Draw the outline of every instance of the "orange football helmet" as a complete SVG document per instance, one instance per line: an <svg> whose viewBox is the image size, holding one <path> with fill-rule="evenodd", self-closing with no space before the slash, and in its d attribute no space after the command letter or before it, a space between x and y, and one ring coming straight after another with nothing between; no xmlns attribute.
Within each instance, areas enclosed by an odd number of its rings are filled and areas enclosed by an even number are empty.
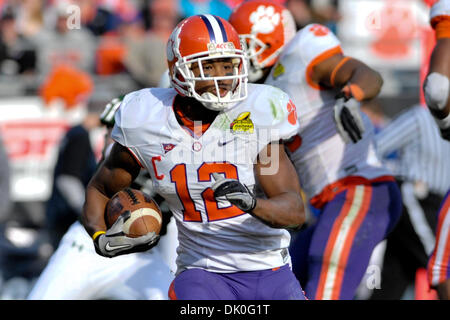
<svg viewBox="0 0 450 320"><path fill-rule="evenodd" d="M179 23L170 36L167 46L167 55L171 86L181 95L195 98L208 108L217 111L224 110L232 106L237 102L243 100L247 97L247 85L248 77L246 56L241 46L239 35L229 22L217 16L206 14L193 16L185 19ZM230 58L233 64L233 75L211 77L205 76L202 65L206 60ZM213 80L216 88L216 94L208 93L198 94L195 89L195 81L210 81ZM222 97L219 92L218 80L233 80L232 90ZM200 75L196 78L191 69L194 64L198 64Z"/></svg>
<svg viewBox="0 0 450 320"><path fill-rule="evenodd" d="M244 46L244 48L251 63L249 70L249 81L257 81L263 74L262 69L273 66L276 62L280 53L286 44L295 36L296 28L294 18L288 9L277 3L267 0L249 0L242 3L235 8L229 17L229 21L239 34Z"/></svg>

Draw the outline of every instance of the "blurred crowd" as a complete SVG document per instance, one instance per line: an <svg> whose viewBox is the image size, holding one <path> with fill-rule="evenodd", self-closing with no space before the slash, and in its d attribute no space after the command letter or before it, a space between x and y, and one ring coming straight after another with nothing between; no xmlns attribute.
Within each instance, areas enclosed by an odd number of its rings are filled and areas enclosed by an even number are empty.
<svg viewBox="0 0 450 320"><path fill-rule="evenodd" d="M130 76L137 86L154 86L165 69L165 44L170 33L181 17L176 0L134 1L125 0L109 1L91 1L83 0L71 1L55 0L51 1L37 0L24 1L0 1L1 14L0 55L0 75L39 75L41 80L37 88L47 103L54 95L61 95L68 106L75 104L80 99L92 93L94 85L93 76L111 76L124 73ZM64 80L72 83L70 92L63 92Z"/></svg>
<svg viewBox="0 0 450 320"><path fill-rule="evenodd" d="M102 78L117 75L126 75L135 87L156 86L166 67L165 50L166 41L174 27L181 19L195 14L210 13L227 19L233 7L243 0L0 0L0 74L4 80L8 76L21 75L25 76L38 75L38 83L25 93L34 94L38 91L47 103L55 96L61 96L69 107L78 101L91 95L98 77ZM338 18L337 1L327 0L281 0L292 12L299 28L312 21L323 23L335 31ZM63 92L64 81L72 83L70 92Z"/></svg>

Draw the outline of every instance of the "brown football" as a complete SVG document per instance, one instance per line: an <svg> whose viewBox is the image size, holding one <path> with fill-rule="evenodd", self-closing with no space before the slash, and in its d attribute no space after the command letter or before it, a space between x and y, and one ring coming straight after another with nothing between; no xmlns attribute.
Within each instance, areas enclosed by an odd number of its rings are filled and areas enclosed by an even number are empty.
<svg viewBox="0 0 450 320"><path fill-rule="evenodd" d="M156 203L150 196L139 190L130 188L126 188L116 193L108 202L105 211L105 222L108 230L120 216L127 211L131 211L131 217L123 224L123 232L130 237L138 237L154 231L157 235L160 232L162 223L162 213L159 207Z"/></svg>

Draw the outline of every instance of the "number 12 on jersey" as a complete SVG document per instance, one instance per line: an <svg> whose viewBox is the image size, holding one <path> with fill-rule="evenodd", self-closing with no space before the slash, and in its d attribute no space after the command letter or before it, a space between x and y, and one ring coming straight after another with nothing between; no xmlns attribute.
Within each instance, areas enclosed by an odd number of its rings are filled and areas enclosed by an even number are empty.
<svg viewBox="0 0 450 320"><path fill-rule="evenodd" d="M184 221L198 222L202 222L202 216L200 211L196 208L193 200L190 195L188 185L186 170L186 164L177 164L170 172L171 182L175 184L176 190L179 198L183 206L183 211ZM209 186L201 193L208 221L216 221L236 217L245 213L241 210L233 205L227 207L219 208L214 196L213 191ZM237 167L229 163L220 163L213 162L209 163L204 163L197 169L197 182L213 182L212 177L212 173L216 172L225 174L225 178L238 179Z"/></svg>

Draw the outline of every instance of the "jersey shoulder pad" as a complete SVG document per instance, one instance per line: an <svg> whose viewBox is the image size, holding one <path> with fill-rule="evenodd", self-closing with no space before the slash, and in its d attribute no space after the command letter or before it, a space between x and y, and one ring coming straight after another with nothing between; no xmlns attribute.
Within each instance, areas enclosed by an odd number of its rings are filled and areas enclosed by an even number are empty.
<svg viewBox="0 0 450 320"><path fill-rule="evenodd" d="M315 59L323 55L328 53L331 55L334 53L342 52L340 42L331 30L325 26L320 24L309 24L300 30L294 39L296 39L297 47L296 49L300 52L303 62L308 65Z"/></svg>
<svg viewBox="0 0 450 320"><path fill-rule="evenodd" d="M257 129L264 129L276 131L280 134L280 139L285 139L295 134L298 130L298 120L295 106L290 99L287 93L273 86L264 84L249 84L249 95L244 106L248 106L245 111L250 112L250 117Z"/></svg>
<svg viewBox="0 0 450 320"><path fill-rule="evenodd" d="M162 118L167 112L167 107L166 103L172 99L176 92L172 89L152 88L148 88L129 93L124 98L122 103L115 116L115 120L118 125L123 128L133 128L141 126L150 122L161 122Z"/></svg>
<svg viewBox="0 0 450 320"><path fill-rule="evenodd" d="M126 95L115 116L115 125L112 132L113 139L126 146L138 145L144 143L144 139L149 135L159 131L163 125L167 123L167 119L169 115L169 109L172 104L173 98L176 94L175 90L168 88L148 88L132 92Z"/></svg>

